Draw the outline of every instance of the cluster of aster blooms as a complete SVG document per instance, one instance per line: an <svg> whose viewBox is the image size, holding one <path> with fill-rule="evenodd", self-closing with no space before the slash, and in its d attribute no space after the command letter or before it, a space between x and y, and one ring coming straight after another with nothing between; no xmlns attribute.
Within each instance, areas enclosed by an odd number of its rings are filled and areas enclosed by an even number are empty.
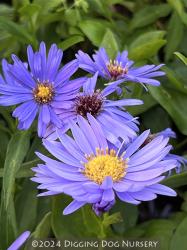
<svg viewBox="0 0 187 250"><path fill-rule="evenodd" d="M45 43L41 42L38 52L34 52L30 45L27 50L28 63L21 61L16 55L12 56L13 64L9 64L5 59L2 63L3 74L0 78L0 105L5 106L18 105L13 112L13 116L19 120L18 129L23 130L29 129L34 121L38 119L38 136L43 138L43 145L57 160L52 159L38 152L36 154L44 162L33 169L35 175L32 180L40 184L37 188L46 190L38 196L53 195L64 193L72 197L73 201L63 210L64 215L70 214L86 204L91 204L94 212L99 215L109 210L115 203L116 197L123 201L137 205L141 202L155 199L158 194L172 196L176 195L175 191L159 183L167 176L168 171L179 168L186 161L181 157L170 153L172 146L168 144L169 137L175 137L175 133L169 128L159 133L152 135L149 130L139 134L138 120L125 110L124 106L142 105L143 101L135 99L111 99L110 96L115 92L120 93L122 85L129 81L144 85L148 84L159 87L159 81L152 78L164 75L160 68L164 65L147 65L135 68L133 61L129 60L127 51L119 52L114 60L110 59L104 48L100 48L92 57L81 51L76 54L76 58L61 68L63 53L56 45L52 45L47 55ZM73 74L80 68L88 72L89 76L81 77L72 79ZM100 89L98 85L98 78L104 78L106 87Z"/></svg>

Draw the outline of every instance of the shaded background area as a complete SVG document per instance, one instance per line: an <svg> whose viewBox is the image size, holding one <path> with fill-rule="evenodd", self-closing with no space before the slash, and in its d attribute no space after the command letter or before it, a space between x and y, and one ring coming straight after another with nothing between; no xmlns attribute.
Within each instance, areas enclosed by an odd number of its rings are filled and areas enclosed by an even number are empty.
<svg viewBox="0 0 187 250"><path fill-rule="evenodd" d="M123 86L123 97L143 99L144 103L143 107L132 107L128 109L134 115L140 117L141 131L150 128L153 134L170 126L177 134L177 139L171 141L174 147L173 152L183 156L187 155L187 68L176 56L173 52L178 51L187 56L187 0L170 0L166 1L158 0L136 0L132 1L120 0L77 0L73 1L63 0L20 0L4 1L0 0L0 59L6 58L11 63L11 53L16 54L26 61L26 45L31 44L36 50L40 41L45 41L49 47L52 43L56 43L64 52L64 63L74 58L76 52L81 49L91 55L99 46L104 46L112 59L118 50L128 50L130 58L136 61L136 65L164 63L166 76L161 79L162 84L159 88L153 87L148 87L148 92L138 84L127 84L129 91ZM37 192L36 185L27 178L33 175L29 169L39 163L34 153L36 151L44 151L40 141L36 136L33 129L32 133L28 132L20 136L16 129L16 122L11 116L11 109L0 107L0 186L6 193L2 191L1 202L0 225L4 225L0 231L0 246L2 250L20 233L28 229L32 231L34 236L39 238L53 236L60 238L67 236L83 237L94 236L97 229L96 217L90 213L87 207L67 217L62 216L62 210L69 198L62 196L50 198L36 198ZM177 190L178 194L177 198L160 197L154 201L143 203L138 207L118 202L111 212L120 212L115 216L120 216L122 222L110 226L107 236L140 237L153 237L161 239L161 250L183 250L187 244L187 172L184 166L177 175L174 171L165 183ZM89 222L82 223L86 214L89 218Z"/></svg>

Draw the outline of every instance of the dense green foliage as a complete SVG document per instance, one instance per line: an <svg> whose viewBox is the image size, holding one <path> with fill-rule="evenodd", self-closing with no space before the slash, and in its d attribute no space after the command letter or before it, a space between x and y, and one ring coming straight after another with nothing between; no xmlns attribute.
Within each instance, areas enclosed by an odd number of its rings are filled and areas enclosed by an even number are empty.
<svg viewBox="0 0 187 250"><path fill-rule="evenodd" d="M129 53L129 57L137 62L137 65L155 63L153 64L165 63L164 69L166 76L162 78L162 85L158 87L148 87L149 92L145 91L140 84L131 84L132 93L123 92L123 96L143 99L144 106L128 108L133 115L140 116L142 130L150 128L153 133L169 127L176 131L178 138L173 143L175 153L185 156L186 152L187 138L187 60L183 55L187 54L187 14L185 10L187 6L186 0L93 0L32 0L12 0L11 4L0 3L0 59L7 58L10 62L12 53L19 55L22 59L26 59L26 47L29 43L36 49L40 41L45 41L49 47L53 42L64 50L64 62L73 59L77 50L81 49L90 54L100 46L104 46L112 58L117 51L127 49ZM180 174L173 173L165 182L168 186L175 188L178 193L178 197L169 199L164 197L137 207L118 202L111 213L102 218L98 218L91 212L90 208L86 207L67 217L62 215L62 210L69 199L64 196L36 198L37 188L29 179L33 174L30 168L36 165L39 161L33 152L37 151L43 152L44 150L35 132L18 132L16 128L17 123L11 116L11 108L0 107L0 172L1 202L0 225L0 249L4 250L23 230L31 230L34 237L53 237L62 238L67 236L84 237L116 237L114 236L155 238L161 240L161 250L183 250L187 244L187 172L185 168L181 170ZM177 51L181 53L173 53Z"/></svg>

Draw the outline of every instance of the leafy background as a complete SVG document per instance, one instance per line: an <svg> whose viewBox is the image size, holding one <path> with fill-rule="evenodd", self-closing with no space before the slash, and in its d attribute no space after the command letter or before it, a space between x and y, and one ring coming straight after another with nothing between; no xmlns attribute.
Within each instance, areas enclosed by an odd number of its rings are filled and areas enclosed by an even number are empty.
<svg viewBox="0 0 187 250"><path fill-rule="evenodd" d="M172 141L175 153L185 156L187 141L187 69L185 64L180 61L173 52L178 51L187 56L187 15L186 11L187 5L187 0L170 0L166 1L158 0L76 0L72 1L64 0L13 0L0 2L0 59L6 58L10 61L10 56L12 52L26 60L26 45L31 44L36 49L40 41L45 41L49 47L51 43L55 43L64 50L64 63L73 59L77 50L81 49L90 54L100 46L104 46L112 58L118 50L128 49L130 58L136 61L137 65L148 63L157 64L161 62L165 63L166 77L163 78L161 87L148 87L148 93L139 84L130 84L129 87L132 91L128 93L124 91L123 96L143 99L145 104L140 107L130 108L129 111L140 118L142 130L149 128L155 133L169 126L177 132L177 140ZM173 173L164 183L178 191L178 198L160 197L154 201L144 203L138 207L118 202L111 213L106 215L102 218L98 218L86 207L69 216L62 216L62 210L69 201L68 197L63 196L36 198L37 192L36 185L29 180L33 173L30 169L39 162L34 153L36 151L44 151L41 144L34 131L18 132L16 128L17 123L11 116L11 109L0 107L0 176L1 198L0 223L0 249L4 250L21 233L25 230L31 230L33 237L44 238L54 236L58 238L69 237L117 237L152 238L161 240L161 250L187 250L187 172L184 166L179 174ZM30 249L27 245L24 249Z"/></svg>

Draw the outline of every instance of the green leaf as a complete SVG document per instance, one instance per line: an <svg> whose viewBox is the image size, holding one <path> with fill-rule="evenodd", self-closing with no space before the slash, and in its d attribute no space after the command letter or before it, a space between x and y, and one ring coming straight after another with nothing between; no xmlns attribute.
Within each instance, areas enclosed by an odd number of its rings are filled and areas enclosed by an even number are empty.
<svg viewBox="0 0 187 250"><path fill-rule="evenodd" d="M168 0L168 2L178 13L180 15L183 13L184 9L184 8L183 4L181 0Z"/></svg>
<svg viewBox="0 0 187 250"><path fill-rule="evenodd" d="M133 48L138 46L143 45L147 42L149 41L153 41L159 39L163 39L166 33L165 31L151 31L141 34L131 43L130 48Z"/></svg>
<svg viewBox="0 0 187 250"><path fill-rule="evenodd" d="M102 223L104 227L108 227L109 226L123 221L122 217L120 213L121 212L117 212L110 215L106 214L104 214L104 216L103 223Z"/></svg>
<svg viewBox="0 0 187 250"><path fill-rule="evenodd" d="M83 12L88 12L89 5L87 1L85 0L78 0L76 2L75 0L75 5L77 8L81 8L85 11Z"/></svg>
<svg viewBox="0 0 187 250"><path fill-rule="evenodd" d="M62 49L63 51L74 45L83 41L84 41L84 37L80 35L73 35L66 39L62 42L58 44L58 47Z"/></svg>
<svg viewBox="0 0 187 250"><path fill-rule="evenodd" d="M5 157L6 155L7 147L10 137L9 139L9 135L0 128L0 139L1 137L0 144L0 163L2 167L4 164ZM2 125L4 128L5 126L4 124L4 126Z"/></svg>
<svg viewBox="0 0 187 250"><path fill-rule="evenodd" d="M107 29L105 34L104 35L104 36L100 45L100 47L104 47L106 50L110 58L114 58L119 50L119 48L117 40L113 32L109 29Z"/></svg>
<svg viewBox="0 0 187 250"><path fill-rule="evenodd" d="M171 11L171 6L170 8L169 4L159 4L157 5L148 5L144 7L135 13L134 17L131 22L130 27L132 29L143 27L150 24L155 22L159 18L167 16Z"/></svg>
<svg viewBox="0 0 187 250"><path fill-rule="evenodd" d="M51 228L51 212L48 212L43 218L36 228L32 235L35 238L40 238L40 239L49 237L50 232Z"/></svg>
<svg viewBox="0 0 187 250"><path fill-rule="evenodd" d="M5 108L7 109L4 108L6 107L0 107L0 113L3 117L4 118L8 125L8 126L13 133L15 130L15 124L14 120L11 115L10 113L10 109Z"/></svg>
<svg viewBox="0 0 187 250"><path fill-rule="evenodd" d="M22 16L24 16L28 17L32 19L36 17L34 16L37 15L39 11L43 8L39 5L35 4L26 4L28 5L24 5L21 9L20 7L19 12Z"/></svg>
<svg viewBox="0 0 187 250"><path fill-rule="evenodd" d="M186 216L187 214L184 212L178 211L180 212L177 212L173 214L172 215L170 219L171 219L174 224L175 222L175 227L177 227L182 221Z"/></svg>
<svg viewBox="0 0 187 250"><path fill-rule="evenodd" d="M63 1L64 0L55 0L51 1L41 0L34 0L33 3L34 4L38 5L42 7L42 11L46 13L50 11L51 10L52 10L57 7L62 5Z"/></svg>
<svg viewBox="0 0 187 250"><path fill-rule="evenodd" d="M120 212L122 221L120 223L120 221L112 226L117 233L121 235L123 235L125 231L135 226L136 223L138 218L138 210L136 206L126 203L119 201L117 201L116 205L112 208L111 212Z"/></svg>
<svg viewBox="0 0 187 250"><path fill-rule="evenodd" d="M13 8L8 5L4 4L0 4L0 16L3 16L11 18L13 16L14 10Z"/></svg>
<svg viewBox="0 0 187 250"><path fill-rule="evenodd" d="M175 174L169 177L162 181L163 184L168 186L172 188L175 188L187 185L187 171L184 172Z"/></svg>
<svg viewBox="0 0 187 250"><path fill-rule="evenodd" d="M187 57L186 57L180 53L178 52L173 53L186 65L187 65Z"/></svg>
<svg viewBox="0 0 187 250"><path fill-rule="evenodd" d="M80 12L78 9L66 9L65 14L64 12L63 20L66 24L67 25L70 27L72 26L73 27L77 26L77 24L81 21L81 17Z"/></svg>
<svg viewBox="0 0 187 250"><path fill-rule="evenodd" d="M173 7L180 17L183 22L183 23L187 25L187 14L185 10L184 4L182 0L168 0L168 3Z"/></svg>
<svg viewBox="0 0 187 250"><path fill-rule="evenodd" d="M169 249L170 242L173 232L175 228L175 223L172 222L172 221L164 219L156 219L158 220L154 220L147 222L149 223L148 226L145 227L145 233L144 237L146 238L150 238L157 239L159 242L159 248L160 250L164 250Z"/></svg>
<svg viewBox="0 0 187 250"><path fill-rule="evenodd" d="M39 136L37 135L36 134L32 141L32 144L31 144L28 152L25 159L25 163L23 164L26 169L27 165L29 165L29 162L33 162L31 161L36 160L38 159L39 160L36 155L36 151L37 151L44 154L49 154L42 144L42 142L41 138L37 137Z"/></svg>
<svg viewBox="0 0 187 250"><path fill-rule="evenodd" d="M104 219L96 216L92 209L90 205L87 205L69 215L64 216L62 213L64 209L71 201L70 197L63 195L64 196L60 195L53 197L52 208L52 220L51 220L53 232L56 238L73 237L77 238L86 237L94 237L103 238L110 234L112 234L109 225L118 221L119 221L119 214L115 215L104 215Z"/></svg>
<svg viewBox="0 0 187 250"><path fill-rule="evenodd" d="M134 60L138 61L142 60L147 59L155 55L162 46L166 44L166 40L162 39L165 34L165 32L163 31L151 31L153 32L148 32L141 35L134 40L131 44L129 48L129 57Z"/></svg>
<svg viewBox="0 0 187 250"><path fill-rule="evenodd" d="M33 233L31 234L29 242L28 240L24 249L25 250L32 250L37 249L32 246L31 245L32 239L44 239L49 238L51 230L51 212L47 212L37 226Z"/></svg>
<svg viewBox="0 0 187 250"><path fill-rule="evenodd" d="M168 114L163 108L158 105L157 106L152 108L146 112L142 115L142 122L144 126L144 129L150 129L151 131L151 133L156 133L161 131L168 127L171 127L171 120Z"/></svg>
<svg viewBox="0 0 187 250"><path fill-rule="evenodd" d="M168 79L169 79L169 85L175 89L176 89L181 92L187 94L187 88L185 84L185 81L183 84L183 79L181 78L179 74L176 73L176 69L175 71L165 66L164 65L163 69L166 74Z"/></svg>
<svg viewBox="0 0 187 250"><path fill-rule="evenodd" d="M30 138L30 134L27 130L23 132L19 132L12 136L12 137L8 145L5 162L4 167L4 168L3 191L5 199L5 208L7 208L9 204L11 198L14 191L15 178L16 174L20 167L24 159L29 147Z"/></svg>
<svg viewBox="0 0 187 250"><path fill-rule="evenodd" d="M176 12L174 12L171 17L169 22L167 36L166 35L167 43L165 49L165 58L167 62L172 56L174 52L178 47L183 37L184 26L181 20Z"/></svg>
<svg viewBox="0 0 187 250"><path fill-rule="evenodd" d="M82 212L80 209L77 211L69 215L64 216L63 213L62 215L64 209L71 201L71 199L67 196L63 195L63 196L58 195L58 196L53 197L52 208L52 227L55 237L61 239L59 238L70 237L75 237L77 238L85 236L89 237L91 236L87 231L87 229L84 224L82 216Z"/></svg>
<svg viewBox="0 0 187 250"><path fill-rule="evenodd" d="M141 114L153 107L157 104L156 100L149 94L144 94L139 98L144 102L143 105L140 105L131 107L127 107L127 110L134 116L140 115Z"/></svg>
<svg viewBox="0 0 187 250"><path fill-rule="evenodd" d="M5 198L3 192L2 193L1 198L0 217L1 228L0 233L0 239L4 239L2 240L0 240L0 249L5 250L6 250L9 245L14 241L17 236L17 226L16 219L15 208L14 204L13 197L11 197L9 204L7 208L5 208L5 202L4 204Z"/></svg>
<svg viewBox="0 0 187 250"><path fill-rule="evenodd" d="M101 228L101 221L95 214L89 205L87 205L81 208L82 216L82 221L85 227L85 229L88 233L89 235L93 235L97 236L97 235Z"/></svg>
<svg viewBox="0 0 187 250"><path fill-rule="evenodd" d="M186 110L187 102L187 95L178 91L177 89L165 88L162 86L157 87L151 86L148 87L150 91L152 96L158 101L163 108L167 110L167 111L170 115L180 131L184 134L187 135L187 108Z"/></svg>
<svg viewBox="0 0 187 250"><path fill-rule="evenodd" d="M13 36L19 41L25 44L31 44L35 46L36 45L36 41L35 41L34 37L33 37L29 34L27 29L22 26L17 24L14 22L9 20L2 17L0 17L0 29L4 29Z"/></svg>
<svg viewBox="0 0 187 250"><path fill-rule="evenodd" d="M91 19L93 20L85 20L80 22L78 26L82 31L95 46L100 46L101 43L104 35L108 26L108 22L102 20L96 19L97 20Z"/></svg>
<svg viewBox="0 0 187 250"><path fill-rule="evenodd" d="M27 230L32 231L35 225L35 223L37 215L37 202L38 200L37 195L37 191L36 184L32 182L29 179L25 179L23 183L22 188L16 197L16 209L17 221L19 222L18 227L19 233L21 234L22 232Z"/></svg>
<svg viewBox="0 0 187 250"><path fill-rule="evenodd" d="M24 5L23 7L19 9L19 12L22 18L26 22L30 25L28 29L32 31L32 33L35 33L37 29L40 24L38 20L38 17L40 17L40 13L42 8L41 7L41 6L31 3Z"/></svg>
<svg viewBox="0 0 187 250"><path fill-rule="evenodd" d="M185 246L187 246L187 236L186 238L187 232L187 218L186 216L178 226L176 229L176 230L172 238L171 243L169 249L169 250L184 249Z"/></svg>

